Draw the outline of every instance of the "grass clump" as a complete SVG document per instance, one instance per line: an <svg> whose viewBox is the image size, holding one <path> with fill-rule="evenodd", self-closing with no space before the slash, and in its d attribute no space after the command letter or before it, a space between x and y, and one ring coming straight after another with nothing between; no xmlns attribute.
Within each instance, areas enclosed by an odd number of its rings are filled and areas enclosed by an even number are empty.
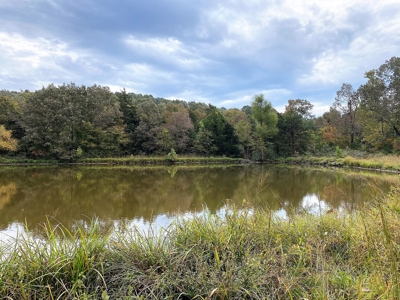
<svg viewBox="0 0 400 300"><path fill-rule="evenodd" d="M28 232L27 236L20 239L13 245L4 246L1 259L2 265L0 276L0 295L9 299L78 299L96 293L105 287L103 278L104 266L100 258L104 252L108 239L101 236L98 220L93 220L88 229L80 225L72 232L61 226L53 226L49 223L44 225L44 236L35 236L33 232Z"/></svg>
<svg viewBox="0 0 400 300"><path fill-rule="evenodd" d="M293 216L289 220L276 217L268 209L254 208L245 201L243 207L229 206L224 217L207 213L187 219L179 219L165 230L144 232L135 227L123 227L105 230L103 224L95 219L88 225L78 224L72 232L60 226L45 225L45 237L38 238L31 233L14 243L0 245L0 298L13 299L400 299L400 188L396 187L389 194L367 205L356 213L344 215L338 212L330 211L318 215L306 214Z"/></svg>

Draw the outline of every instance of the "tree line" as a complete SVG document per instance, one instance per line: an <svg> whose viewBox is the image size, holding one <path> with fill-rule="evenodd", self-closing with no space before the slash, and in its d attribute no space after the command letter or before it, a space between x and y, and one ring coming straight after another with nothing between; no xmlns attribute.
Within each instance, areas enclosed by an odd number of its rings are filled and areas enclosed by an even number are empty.
<svg viewBox="0 0 400 300"><path fill-rule="evenodd" d="M393 57L378 68L365 73L366 83L355 90L350 83L343 83L329 111L317 118L311 114L313 105L305 99L289 99L284 112L279 113L263 95L255 95L251 104L240 108L225 109L202 103L158 98L148 95L129 93L125 90L114 93L107 87L95 85L89 87L78 86L73 83L57 86L53 84L33 92L27 90L18 92L4 90L0 91L0 155L21 156L32 158L48 158L71 161L81 157L100 157L136 155L165 155L173 149L177 154L191 154L205 156L224 156L258 160L280 157L309 154L316 155L327 153L336 147L393 153L400 153L400 58Z"/></svg>

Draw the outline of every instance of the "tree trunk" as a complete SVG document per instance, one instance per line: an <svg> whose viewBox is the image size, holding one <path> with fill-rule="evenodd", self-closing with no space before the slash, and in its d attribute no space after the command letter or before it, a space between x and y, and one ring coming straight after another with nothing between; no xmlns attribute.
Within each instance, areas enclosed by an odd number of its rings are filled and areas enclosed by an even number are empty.
<svg viewBox="0 0 400 300"><path fill-rule="evenodd" d="M393 124L393 128L397 136L400 136L400 133L396 126Z"/></svg>

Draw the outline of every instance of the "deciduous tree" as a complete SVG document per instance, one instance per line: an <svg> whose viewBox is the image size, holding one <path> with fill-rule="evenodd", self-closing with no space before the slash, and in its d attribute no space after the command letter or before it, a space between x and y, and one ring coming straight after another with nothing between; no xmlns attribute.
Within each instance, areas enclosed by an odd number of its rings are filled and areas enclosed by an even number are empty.
<svg viewBox="0 0 400 300"><path fill-rule="evenodd" d="M393 57L387 61L377 69L366 72L365 76L368 80L366 84L360 87L360 92L363 107L373 112L373 115L376 120L387 123L391 127L392 131L387 133L390 135L393 134L398 137L400 136L400 57Z"/></svg>
<svg viewBox="0 0 400 300"><path fill-rule="evenodd" d="M8 130L3 126L5 125L0 125L0 151L6 152L11 151L9 152L13 152L17 150L18 142L16 139L12 138L12 134L10 130Z"/></svg>
<svg viewBox="0 0 400 300"><path fill-rule="evenodd" d="M349 141L350 147L354 148L356 135L360 136L360 127L358 123L357 116L358 110L360 103L360 98L358 92L354 91L351 85L347 83L343 83L341 89L337 93L333 107L337 109L340 112L343 119L344 133L349 136Z"/></svg>

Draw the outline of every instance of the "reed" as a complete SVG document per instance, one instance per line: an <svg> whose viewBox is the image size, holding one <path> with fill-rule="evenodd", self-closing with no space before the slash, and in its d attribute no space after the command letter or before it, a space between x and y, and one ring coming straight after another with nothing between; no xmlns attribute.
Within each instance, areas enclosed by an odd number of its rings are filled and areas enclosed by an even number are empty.
<svg viewBox="0 0 400 300"><path fill-rule="evenodd" d="M360 211L350 214L328 211L316 215L305 213L285 219L278 218L268 208L254 207L250 201L244 201L242 207L234 206L228 203L225 216L220 217L209 212L189 218L180 218L166 229L158 230L151 228L146 233L132 225L109 229L95 217L87 224L79 223L71 230L48 223L43 225L43 237L31 232L16 241L0 245L0 298L9 299L400 299L400 187L394 187L388 195L384 195L365 205Z"/></svg>

